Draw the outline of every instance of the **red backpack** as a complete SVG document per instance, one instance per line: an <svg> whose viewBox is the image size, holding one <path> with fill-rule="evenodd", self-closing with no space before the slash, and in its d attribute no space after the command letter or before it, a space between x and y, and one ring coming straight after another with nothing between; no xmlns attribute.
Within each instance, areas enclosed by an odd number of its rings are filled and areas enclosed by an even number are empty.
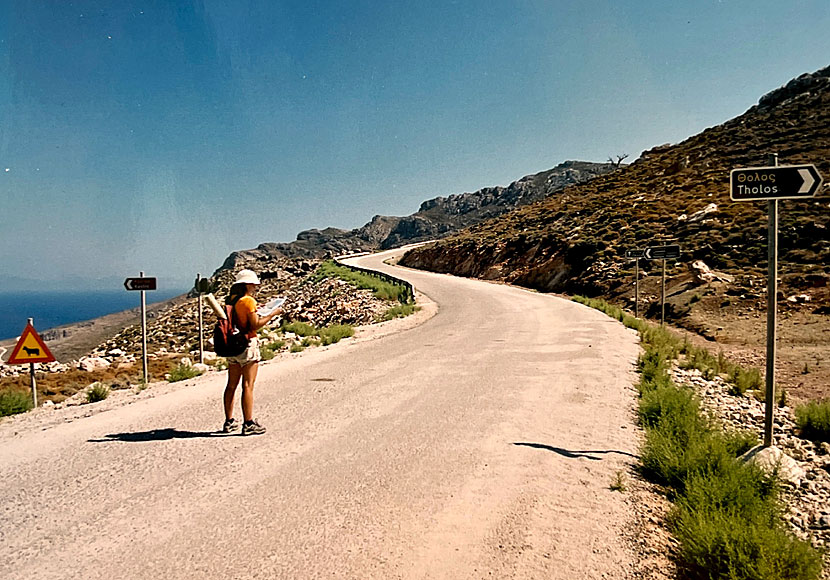
<svg viewBox="0 0 830 580"><path fill-rule="evenodd" d="M246 333L241 330L236 320L235 308L234 305L225 305L226 319L222 319L218 320L214 328L213 338L214 346L214 351L218 356L227 357L233 357L242 354L247 348L249 344L249 339Z"/></svg>

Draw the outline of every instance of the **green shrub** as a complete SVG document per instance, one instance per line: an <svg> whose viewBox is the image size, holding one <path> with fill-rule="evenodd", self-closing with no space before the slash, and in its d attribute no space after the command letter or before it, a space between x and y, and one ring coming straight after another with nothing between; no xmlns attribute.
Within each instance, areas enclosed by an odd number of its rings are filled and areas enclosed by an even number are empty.
<svg viewBox="0 0 830 580"><path fill-rule="evenodd" d="M295 353L302 352L306 347L300 344L293 344L290 348L290 353Z"/></svg>
<svg viewBox="0 0 830 580"><path fill-rule="evenodd" d="M193 378L202 374L190 365L179 364L170 371L169 375L168 382L176 382Z"/></svg>
<svg viewBox="0 0 830 580"><path fill-rule="evenodd" d="M21 390L13 389L0 392L0 417L22 413L31 410L33 406L32 393Z"/></svg>
<svg viewBox="0 0 830 580"><path fill-rule="evenodd" d="M110 388L106 385L100 382L96 382L91 384L86 392L86 400L88 403L92 403L104 400L110 395Z"/></svg>
<svg viewBox="0 0 830 580"><path fill-rule="evenodd" d="M718 353L717 364L718 374L727 373L730 371L733 365L726 358L723 351L719 349Z"/></svg>
<svg viewBox="0 0 830 580"><path fill-rule="evenodd" d="M786 579L815 579L820 575L822 566L819 554L806 543L791 537L779 523L780 511L772 493L764 493L771 485L753 470L740 466L725 473L700 475L688 482L686 497L679 499L672 517L672 528L680 543L678 558L688 578L703 579L717 578L777 580Z"/></svg>
<svg viewBox="0 0 830 580"><path fill-rule="evenodd" d="M391 301L396 300L404 304L410 302L407 288L403 285L390 283L378 277L337 264L331 260L326 260L319 266L314 275L314 279L318 281L327 278L339 278L359 288L371 290L378 299Z"/></svg>
<svg viewBox="0 0 830 580"><path fill-rule="evenodd" d="M742 455L760 443L759 437L756 433L746 430L739 431L730 431L725 433L727 450L731 456L736 457Z"/></svg>
<svg viewBox="0 0 830 580"><path fill-rule="evenodd" d="M322 344L327 345L333 344L344 338L351 337L354 335L354 330L352 326L348 325L333 325L319 330L318 335Z"/></svg>
<svg viewBox="0 0 830 580"><path fill-rule="evenodd" d="M403 304L390 308L382 315L381 319L385 321L391 320L396 318L405 317L415 312L420 309L415 304L411 303L407 304Z"/></svg>
<svg viewBox="0 0 830 580"><path fill-rule="evenodd" d="M721 372L721 360L713 355L706 349L689 345L684 343L685 360L681 363L681 367L686 368L694 368L699 370L704 378L708 380Z"/></svg>
<svg viewBox="0 0 830 580"><path fill-rule="evenodd" d="M286 345L285 341L277 340L262 345L260 348L261 355L263 360L270 360L274 358L276 352L282 349Z"/></svg>
<svg viewBox="0 0 830 580"><path fill-rule="evenodd" d="M725 463L734 459L727 446L725 438L710 430L702 427L700 417L682 416L680 417L669 417L654 428L648 430L646 439L642 447L641 458L644 473L653 481L672 487L679 493L683 492L688 478L695 474L708 471L716 472Z"/></svg>
<svg viewBox="0 0 830 580"><path fill-rule="evenodd" d="M667 359L663 353L655 349L649 349L638 357L638 366L641 373L641 384L640 388L641 394L651 389L660 386L666 386L671 383L667 372L668 366Z"/></svg>
<svg viewBox="0 0 830 580"><path fill-rule="evenodd" d="M656 427L663 421L672 417L676 419L683 416L697 420L699 416L699 406L691 391L687 389L681 389L671 384L665 385L661 384L642 393L638 413L642 426Z"/></svg>
<svg viewBox="0 0 830 580"><path fill-rule="evenodd" d="M676 503L670 517L671 528L679 542L678 563L685 577L697 579L785 579L814 580L821 574L821 556L807 543L796 539L786 532L782 520L776 480L755 467L744 464L734 459L757 443L757 436L749 432L725 432L701 414L697 401L691 393L672 384L668 375L669 360L682 352L690 360L707 368L711 373L728 371L738 388L760 387L760 373L729 366L722 354L715 358L697 351L686 342L650 325L641 326L640 330L645 352L637 361L641 372L639 418L647 434L640 453L641 470L651 480L667 486ZM819 409L817 404L795 410L803 431L808 424L830 434L830 402Z"/></svg>
<svg viewBox="0 0 830 580"><path fill-rule="evenodd" d="M297 335L303 337L301 344L305 347L309 346L326 345L334 344L343 338L354 336L354 328L349 325L334 325L320 329L306 323L298 322L283 325L282 330L286 332L292 332ZM314 336L320 339L315 341Z"/></svg>
<svg viewBox="0 0 830 580"><path fill-rule="evenodd" d="M310 324L302 322L292 322L290 323L284 323L280 329L284 332L290 332L302 337L309 336L317 336L317 328Z"/></svg>
<svg viewBox="0 0 830 580"><path fill-rule="evenodd" d="M608 488L612 491L626 492L627 488L625 477L623 471L617 471Z"/></svg>
<svg viewBox="0 0 830 580"><path fill-rule="evenodd" d="M763 383L760 371L756 368L745 369L739 366L735 365L732 369L729 376L729 380L730 384L729 393L736 396L743 396L747 391L760 389Z"/></svg>
<svg viewBox="0 0 830 580"><path fill-rule="evenodd" d="M795 410L796 422L802 437L808 439L816 441L825 441L830 442L830 401L820 401L822 402L811 401L806 404L798 406Z"/></svg>

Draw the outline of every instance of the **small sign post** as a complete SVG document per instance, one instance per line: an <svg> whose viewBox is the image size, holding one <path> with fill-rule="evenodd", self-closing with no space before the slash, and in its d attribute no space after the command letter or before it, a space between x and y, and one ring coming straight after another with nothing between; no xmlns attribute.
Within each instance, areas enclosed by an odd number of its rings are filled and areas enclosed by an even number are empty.
<svg viewBox="0 0 830 580"><path fill-rule="evenodd" d="M145 278L143 270L138 278L127 278L124 283L126 290L131 291L141 291L141 297L142 340L142 356L143 376L145 385L149 383L148 368L147 345L146 303L145 291L150 290L156 290L158 280L154 277Z"/></svg>
<svg viewBox="0 0 830 580"><path fill-rule="evenodd" d="M194 289L198 295L198 313L199 335L199 362L203 364L204 360L203 335L204 337L203 320L203 298L206 293L208 296L208 303L215 302L212 293L218 290L219 285L217 280L212 282L209 278L202 278L200 273L197 273Z"/></svg>
<svg viewBox="0 0 830 580"><path fill-rule="evenodd" d="M665 246L655 246L646 248L643 253L643 257L648 260L654 260L658 259L662 260L662 280L661 303L661 326L664 325L665 315L665 297L666 275L666 260L679 258L680 254L680 245L667 245Z"/></svg>
<svg viewBox="0 0 830 580"><path fill-rule="evenodd" d="M777 323L777 265L778 199L799 199L813 197L822 185L822 178L814 165L778 166L778 154L771 154L769 158L770 166L733 169L730 173L730 198L734 201L745 201L768 200L768 278L767 301L767 350L765 384L765 420L764 447L770 447L773 441L776 343Z"/></svg>
<svg viewBox="0 0 830 580"><path fill-rule="evenodd" d="M199 363L204 364L203 351L203 295L201 289L201 274L197 272L196 282L195 286L198 293L198 314L199 336Z"/></svg>
<svg viewBox="0 0 830 580"><path fill-rule="evenodd" d="M645 254L643 249L626 250L626 258L635 258L635 317L639 319L639 259Z"/></svg>
<svg viewBox="0 0 830 580"><path fill-rule="evenodd" d="M39 362L52 362L56 360L43 340L34 329L33 324L33 319L29 318L26 326L8 360L8 364L30 364L31 385L34 409L37 407L37 392L36 387L35 364Z"/></svg>

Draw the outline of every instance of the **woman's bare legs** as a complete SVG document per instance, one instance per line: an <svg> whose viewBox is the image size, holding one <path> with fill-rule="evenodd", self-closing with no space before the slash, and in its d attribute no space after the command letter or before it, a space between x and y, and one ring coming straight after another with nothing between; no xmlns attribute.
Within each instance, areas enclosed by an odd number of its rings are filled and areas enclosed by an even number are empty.
<svg viewBox="0 0 830 580"><path fill-rule="evenodd" d="M243 416L243 420L247 422L253 420L253 394L254 384L257 376L258 368L258 363L254 362L246 365L240 369L243 381L242 386L243 390L241 399Z"/></svg>
<svg viewBox="0 0 830 580"><path fill-rule="evenodd" d="M224 408L226 420L233 418L233 408L235 392L240 380L243 375L243 367L236 363L229 363L228 370L228 381L224 393ZM243 387L243 394L244 392L244 385Z"/></svg>

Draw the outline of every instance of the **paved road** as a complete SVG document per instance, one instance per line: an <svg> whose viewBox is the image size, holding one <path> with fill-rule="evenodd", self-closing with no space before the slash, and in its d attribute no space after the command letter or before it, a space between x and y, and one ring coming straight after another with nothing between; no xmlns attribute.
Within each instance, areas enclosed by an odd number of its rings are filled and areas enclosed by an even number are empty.
<svg viewBox="0 0 830 580"><path fill-rule="evenodd" d="M633 556L618 536L630 520L622 494L608 490L614 474L630 465L637 441L632 422L632 363L638 351L634 334L599 313L564 300L497 284L395 269L437 304L437 314L417 326L378 339L347 342L262 365L256 393L256 414L269 431L260 437L218 436L223 375L204 376L185 388L159 389L160 395L66 423L2 422L0 430L0 577L25 579L360 578L628 578ZM391 269L377 255L358 259L363 266Z"/></svg>

